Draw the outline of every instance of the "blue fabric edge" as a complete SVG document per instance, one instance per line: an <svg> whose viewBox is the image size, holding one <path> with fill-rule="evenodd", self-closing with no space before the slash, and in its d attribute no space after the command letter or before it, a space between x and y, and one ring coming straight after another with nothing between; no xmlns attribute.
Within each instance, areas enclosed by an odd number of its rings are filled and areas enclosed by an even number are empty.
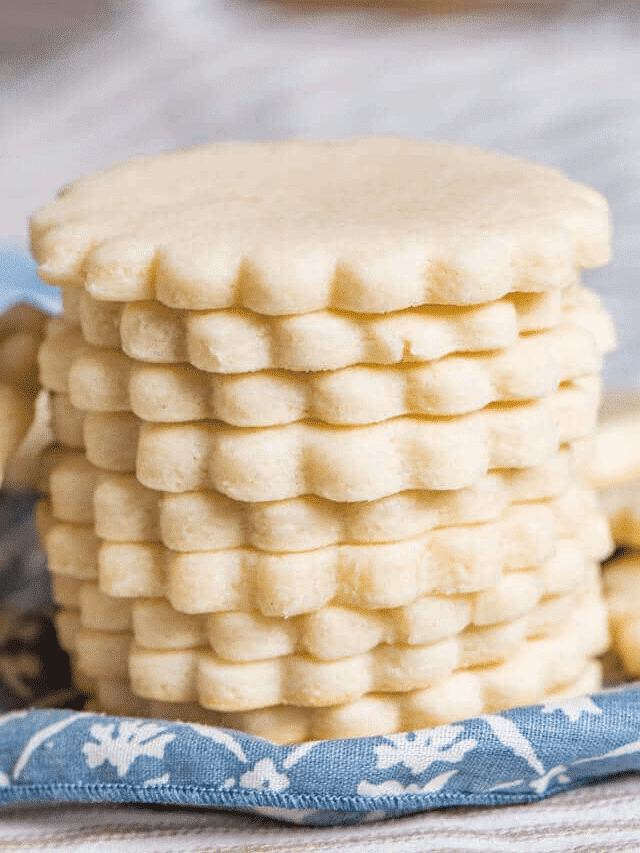
<svg viewBox="0 0 640 853"><path fill-rule="evenodd" d="M340 810L350 812L395 811L398 815L445 807L512 805L540 801L558 793L582 787L607 777L595 775L568 785L552 785L542 794L513 794L461 792L454 793L386 795L375 797L347 796L343 797L305 794L288 794L265 792L232 792L201 786L162 785L151 788L128 784L64 784L16 785L0 790L0 806L21 802L118 803L156 804L203 808L232 808L241 810L252 806L288 809ZM633 767L626 771L616 771L615 776L634 771Z"/></svg>

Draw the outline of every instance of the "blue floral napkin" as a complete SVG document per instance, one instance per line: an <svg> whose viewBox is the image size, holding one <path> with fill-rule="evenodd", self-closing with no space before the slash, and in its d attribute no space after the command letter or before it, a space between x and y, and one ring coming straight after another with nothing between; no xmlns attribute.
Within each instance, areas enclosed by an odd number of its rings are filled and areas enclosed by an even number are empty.
<svg viewBox="0 0 640 853"><path fill-rule="evenodd" d="M83 802L124 802L239 809L298 823L320 825L341 824L393 817L444 806L513 804L534 801L602 777L640 768L640 689L629 688L561 702L510 711L422 731L383 736L280 746L243 733L201 725L106 716L65 710L35 710L14 712L0 717L0 804L43 800Z"/></svg>

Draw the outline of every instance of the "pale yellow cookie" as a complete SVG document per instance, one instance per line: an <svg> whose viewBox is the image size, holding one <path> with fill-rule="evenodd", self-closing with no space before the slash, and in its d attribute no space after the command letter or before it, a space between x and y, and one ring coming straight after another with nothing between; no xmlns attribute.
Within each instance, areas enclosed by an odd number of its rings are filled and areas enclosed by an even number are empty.
<svg viewBox="0 0 640 853"><path fill-rule="evenodd" d="M505 348L516 343L519 333L538 331L559 325L564 319L562 294L553 291L545 294L518 294L485 304L471 307L430 306L379 315L350 314L325 311L279 317L268 317L243 311L181 312L169 309L156 302L129 303L124 307L120 322L121 345L124 352L139 361L174 363L187 362L206 372L230 374L272 369L299 371L333 370L360 363L384 365L432 360L456 352L473 352Z"/></svg>
<svg viewBox="0 0 640 853"><path fill-rule="evenodd" d="M585 460L587 477L594 486L602 489L640 480L640 393L629 391L610 392L604 397L600 424L598 428L593 446Z"/></svg>
<svg viewBox="0 0 640 853"><path fill-rule="evenodd" d="M22 302L14 305L0 317L0 384L9 384L17 391L31 398L35 398L38 388L37 352L44 335L48 314L27 303Z"/></svg>
<svg viewBox="0 0 640 853"><path fill-rule="evenodd" d="M60 520L87 524L94 522L97 535L109 541L161 541L174 551L202 551L247 545L268 551L300 551L341 543L395 541L415 537L436 527L483 522L499 516L509 504L550 498L566 492L572 475L571 451L565 447L542 464L528 468L493 471L482 477L472 486L460 490L405 492L372 501L344 504L307 496L277 502L241 503L214 492L159 493L141 486L133 474L107 473L88 462L82 453L72 453L51 471L49 486L54 516Z"/></svg>
<svg viewBox="0 0 640 853"><path fill-rule="evenodd" d="M186 365L138 364L119 351L93 347L82 352L71 365L68 381L70 400L76 408L86 411L131 411L147 422L180 422L211 418L236 426L270 426L311 418L334 424L367 424L402 415L421 414L449 415L478 410L493 402L533 399L555 391L561 383L600 371L601 358L589 331L567 323L549 331L520 337L512 347L489 354L450 356L434 361L397 367L354 366L340 370L306 374L283 371L242 374L208 374Z"/></svg>
<svg viewBox="0 0 640 853"><path fill-rule="evenodd" d="M83 426L83 435L87 459L96 466L111 471L131 472L135 470L140 428L140 421L131 413L102 413L90 412L85 415Z"/></svg>
<svg viewBox="0 0 640 853"><path fill-rule="evenodd" d="M133 606L133 631L137 645L151 649L170 649L196 647L209 645L220 658L238 662L255 660L301 652L323 659L334 659L363 653L382 643L416 645L434 643L457 634L472 625L481 627L523 617L540 604L535 618L530 616L528 632L533 636L544 632L548 624L559 624L576 602L575 591L594 579L594 565L582 559L581 574L568 579L565 574L564 591L557 593L557 581L547 582L551 561L537 568L513 572L501 576L495 586L478 593L451 595L426 595L403 607L379 611L368 611L340 605L329 605L313 613L291 618L266 617L256 612L227 611L203 616L176 612L165 599L137 599ZM570 550L564 542L563 552L576 562L577 549Z"/></svg>
<svg viewBox="0 0 640 853"><path fill-rule="evenodd" d="M316 709L280 706L239 713L221 713L205 709L195 703L167 702L138 699L118 682L98 681L101 709L111 713L135 713L124 709L134 707L145 716L239 729L277 743L288 744L323 738L365 737L393 733L401 729L420 728L446 724L480 715L490 710L484 702L481 674L499 671L498 667L456 672L436 687L415 692L415 701L400 702L398 696L380 694L367 696L333 709ZM543 693L532 701L556 701L597 691L601 685L601 667L598 661L580 658L576 667L576 680ZM522 696L522 688L516 685L512 701L508 700L503 707L516 703L515 696Z"/></svg>
<svg viewBox="0 0 640 853"><path fill-rule="evenodd" d="M490 710L512 703L539 701L545 691L558 688L574 680L584 668L587 658L602 652L609 644L605 609L596 593L586 596L561 627L539 639L527 642L527 619L491 627L470 629L460 635L428 646L379 646L365 654L332 661L320 661L307 656L295 655L244 663L227 663L210 652L194 650L152 651L132 645L129 660L131 687L137 695L162 701L197 702L216 711L242 711L284 704L306 707L320 707L351 702L371 692L400 693L399 702L410 703L416 711L421 701L413 691L439 685L457 670L479 666L485 701ZM518 690L513 691L511 681L520 679ZM488 665L504 661L500 668Z"/></svg>
<svg viewBox="0 0 640 853"><path fill-rule="evenodd" d="M237 306L267 314L299 314L330 307L348 311L388 311L425 303L463 304L491 301L511 291L559 288L575 280L577 268L604 264L609 257L609 222L606 201L593 190L568 180L555 170L476 149L391 138L327 142L228 143L155 157L139 158L74 183L31 219L32 245L44 279L54 284L83 285L96 297L115 300L158 299L173 307L203 309Z"/></svg>
<svg viewBox="0 0 640 853"><path fill-rule="evenodd" d="M62 313L63 317L70 323L77 325L80 323L80 306L82 294L81 290L75 287L63 287L60 289L62 300L63 309Z"/></svg>
<svg viewBox="0 0 640 853"><path fill-rule="evenodd" d="M492 468L532 466L550 457L562 444L589 434L594 428L599 399L599 379L588 377L561 387L558 392L536 401L517 404L500 404L456 418L436 419L402 417L367 426L338 428L310 422L250 430L225 426L216 422L173 425L141 424L135 473L143 485L160 491L181 492L212 488L238 501L271 501L311 494L337 501L371 500L409 489L458 489L472 484ZM85 440L89 457L89 414L85 420Z"/></svg>
<svg viewBox="0 0 640 853"><path fill-rule="evenodd" d="M18 447L26 434L33 417L33 402L28 396L17 391L8 384L0 383L0 485L2 482L4 469L11 456Z"/></svg>
<svg viewBox="0 0 640 853"><path fill-rule="evenodd" d="M72 404L68 395L63 393L50 392L51 418L51 429L53 438L55 442L73 449L79 449L84 448L84 424L85 412Z"/></svg>
<svg viewBox="0 0 640 853"><path fill-rule="evenodd" d="M471 528L444 528L429 538L438 545L437 558L430 562L418 562L421 553L414 540L378 545L346 546L292 554L268 554L241 549L181 554L170 552L156 544L102 542L97 555L101 588L109 595L127 597L149 597L166 596L175 609L188 613L205 613L230 610L257 610L265 616L290 616L314 611L333 603L371 610L402 606L427 593L450 594L478 591L495 585L502 571L529 567L554 558L548 549L555 538L551 531L542 537L543 527L539 528L540 541L536 542L536 525L525 522L523 527L513 526L514 540L507 550L491 552L491 536L473 539L481 533ZM565 570L561 568L558 583L561 589L569 582L566 578L580 572L580 560L605 558L611 551L610 540L596 524L597 535L589 518L572 547L579 551L569 558ZM82 564L76 570L71 565L61 571L79 576ZM485 533L497 530L494 524L483 525ZM75 535L75 528L66 526L64 536ZM454 541L454 531L459 531L458 541Z"/></svg>
<svg viewBox="0 0 640 853"><path fill-rule="evenodd" d="M630 548L640 549L640 478L638 481L609 487L601 493L603 507L610 521L613 538L618 545Z"/></svg>
<svg viewBox="0 0 640 853"><path fill-rule="evenodd" d="M124 303L94 300L85 290L72 289L79 295L78 314L78 319L84 339L90 344L102 347L119 349L121 344L120 331L120 321Z"/></svg>
<svg viewBox="0 0 640 853"><path fill-rule="evenodd" d="M611 561L604 566L603 577L603 584L612 635L612 647L621 660L624 668L628 674L636 677L640 675L640 552L631 552Z"/></svg>

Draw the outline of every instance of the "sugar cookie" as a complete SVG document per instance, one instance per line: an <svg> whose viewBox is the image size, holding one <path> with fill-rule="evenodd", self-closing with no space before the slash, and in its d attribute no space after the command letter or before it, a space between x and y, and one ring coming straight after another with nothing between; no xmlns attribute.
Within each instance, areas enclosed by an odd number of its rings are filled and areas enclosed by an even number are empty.
<svg viewBox="0 0 640 853"><path fill-rule="evenodd" d="M480 150L389 137L328 142L228 143L155 157L138 158L76 182L33 216L31 224L32 245L43 279L57 285L83 285L96 297L124 301L157 297L171 307L203 309L237 306L267 314L300 314L329 307L350 311L389 311L424 303L466 304L493 300L510 291L556 289L574 281L576 268L602 265L609 257L609 221L606 201L593 190L569 180L555 170ZM318 181L319 173L332 179Z"/></svg>

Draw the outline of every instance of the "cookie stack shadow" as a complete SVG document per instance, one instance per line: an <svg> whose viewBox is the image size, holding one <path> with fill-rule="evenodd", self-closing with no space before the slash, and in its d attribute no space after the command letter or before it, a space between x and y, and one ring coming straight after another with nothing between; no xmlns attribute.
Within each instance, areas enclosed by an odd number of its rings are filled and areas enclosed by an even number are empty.
<svg viewBox="0 0 640 853"><path fill-rule="evenodd" d="M613 329L597 298L579 282L579 268L603 264L608 256L608 213L600 196L550 170L482 152L387 139L328 144L230 145L136 161L75 184L33 218L33 246L44 279L63 288L64 314L51 320L39 354L40 382L50 392L56 447L49 453L47 493L37 512L59 610L58 632L80 682L103 711L218 723L284 743L405 731L598 688L608 633L598 565L613 550L607 521L577 462L596 426L602 356L615 345Z"/></svg>

